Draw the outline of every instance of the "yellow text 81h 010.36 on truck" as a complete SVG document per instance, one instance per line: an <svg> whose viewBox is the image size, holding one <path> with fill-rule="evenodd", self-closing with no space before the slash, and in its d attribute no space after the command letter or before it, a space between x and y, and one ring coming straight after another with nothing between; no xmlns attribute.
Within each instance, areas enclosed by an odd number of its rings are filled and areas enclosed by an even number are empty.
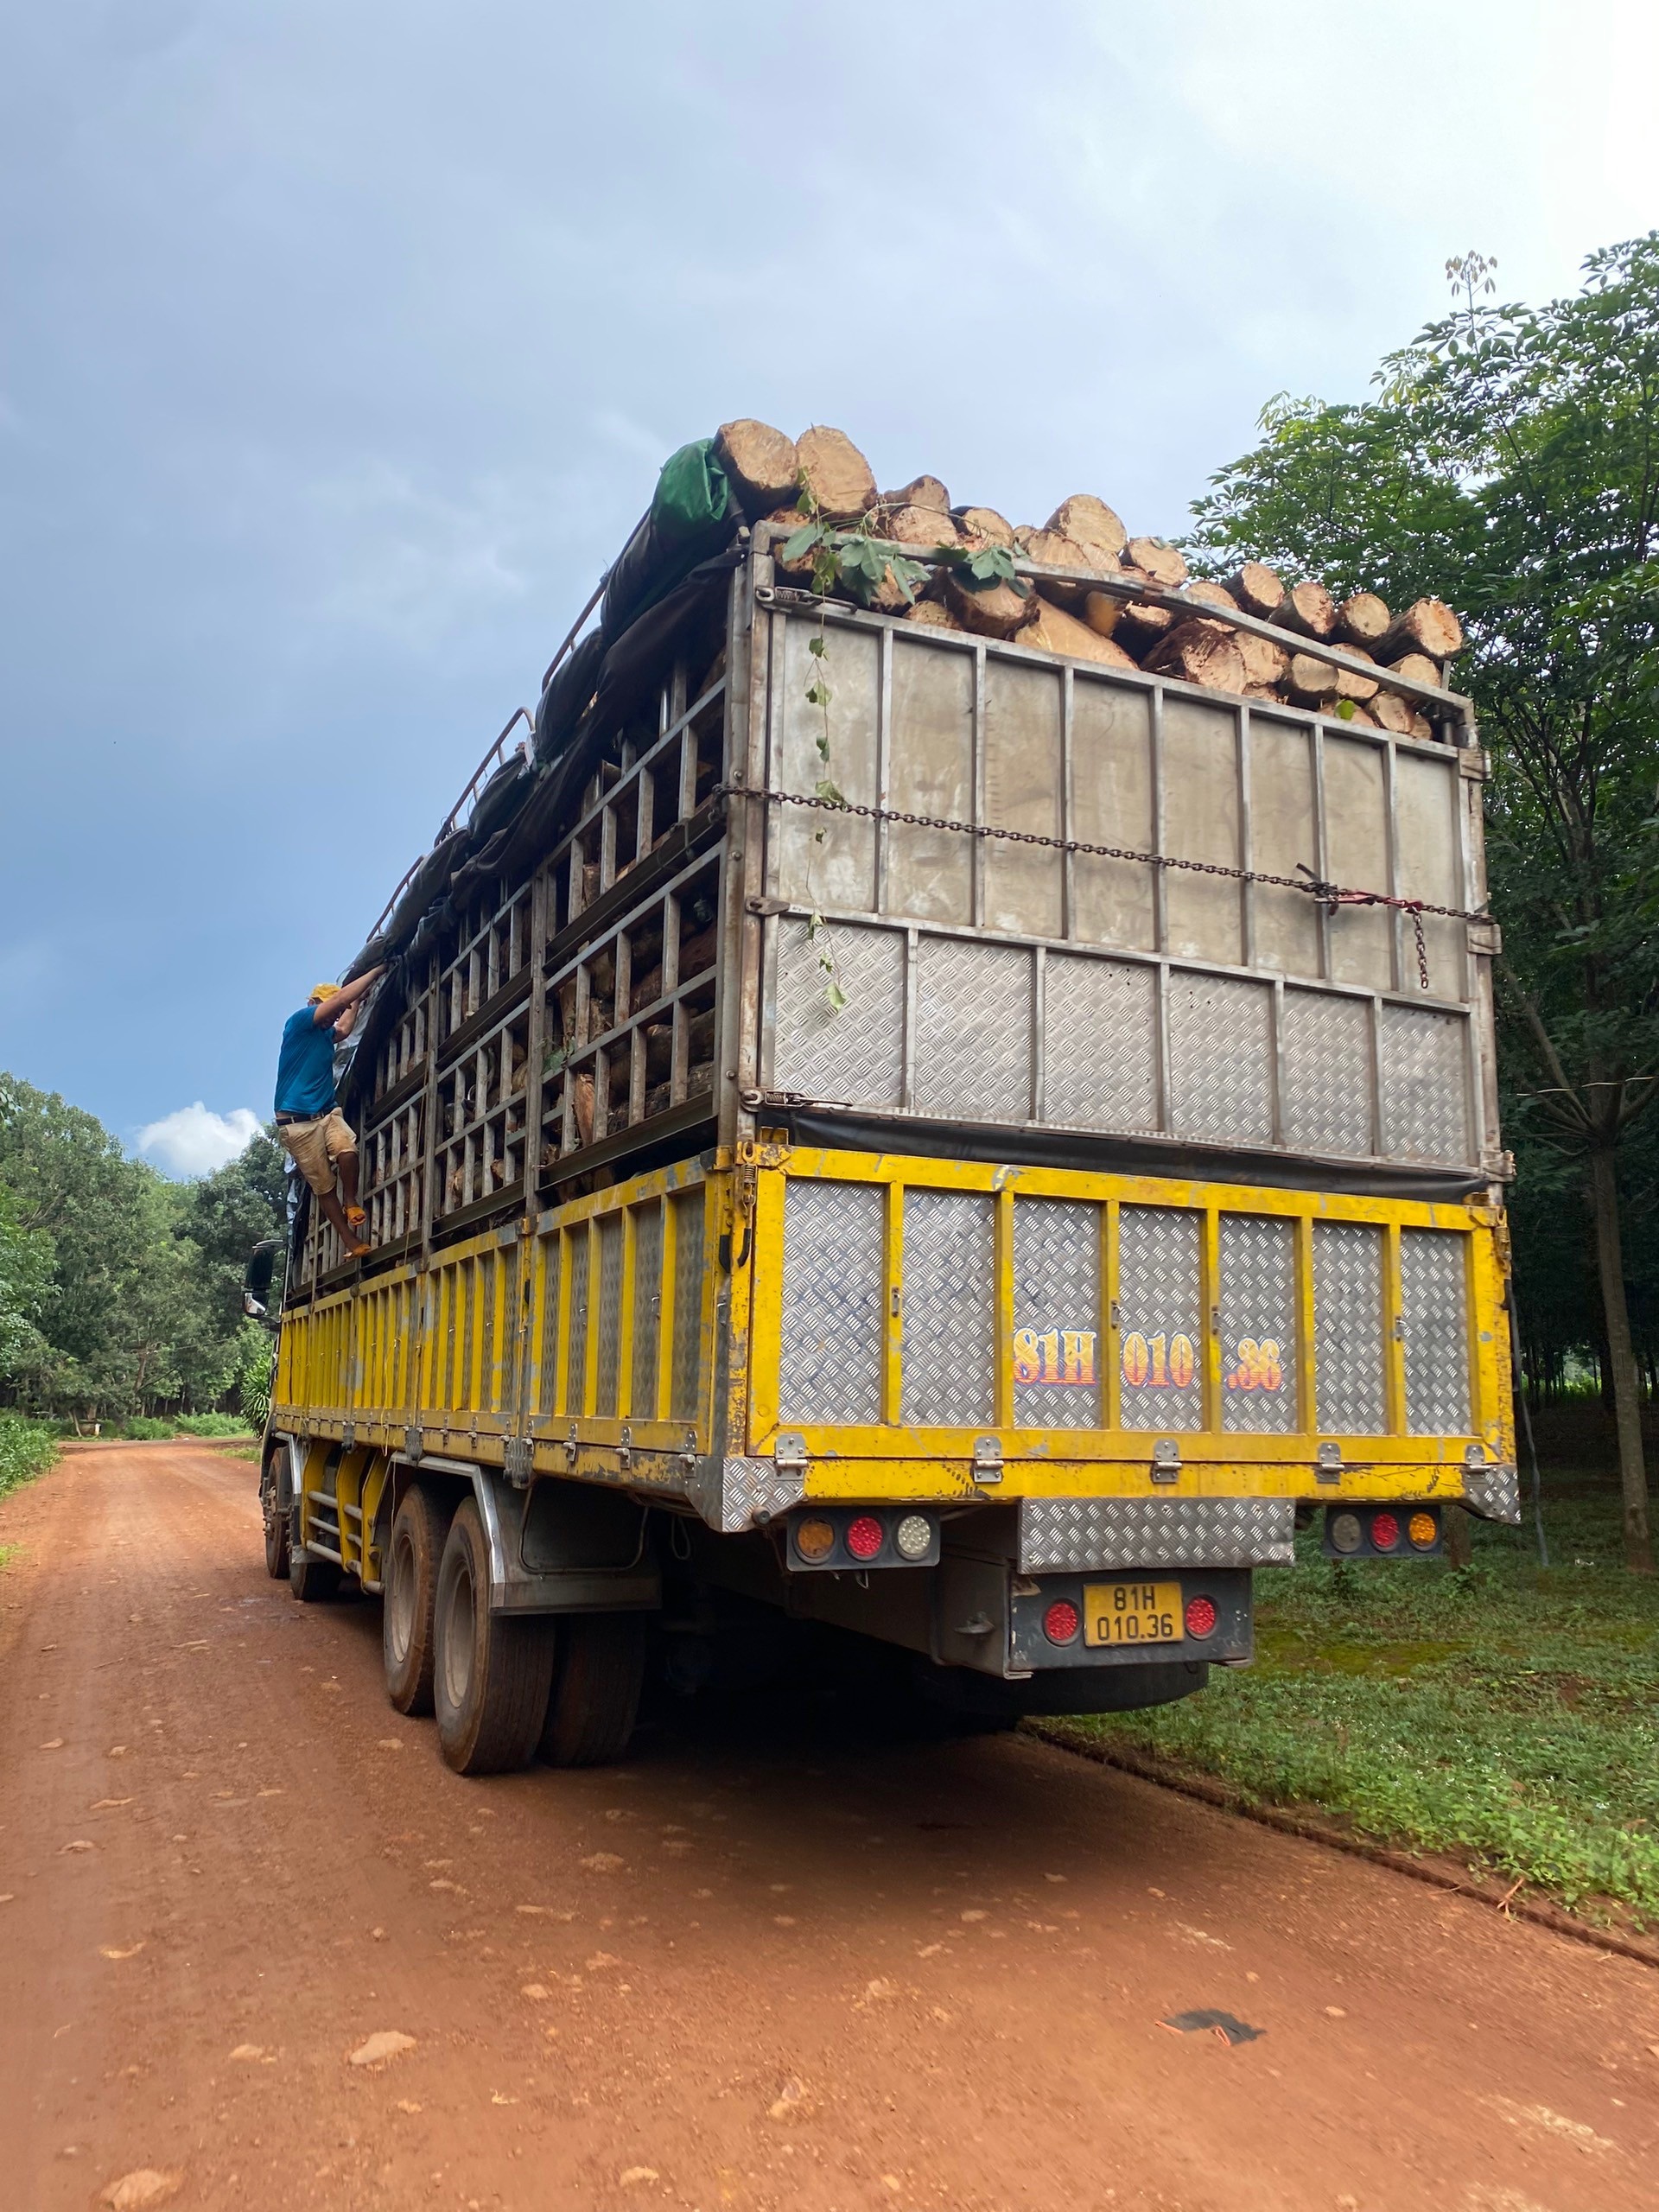
<svg viewBox="0 0 1659 2212"><path fill-rule="evenodd" d="M1006 542L988 510L949 512L929 479L885 502L826 492L854 452L742 424L672 458L648 513L548 675L528 746L507 734L353 965L391 962L353 1041L341 1098L359 1130L372 1255L347 1261L325 1222L296 1223L262 1481L270 1567L311 1599L350 1577L384 1596L387 1685L403 1711L435 1711L444 1757L465 1772L617 1756L650 1671L688 1691L720 1669L723 1649L857 1645L892 1681L976 1724L1167 1702L1252 1657L1251 1570L1293 1560L1293 1529L1321 1516L1327 1552L1406 1560L1439 1552L1444 1506L1516 1517L1504 1244L1481 835L1482 760L1467 708L1420 653L1393 668L1344 643L1306 588L1274 618L1265 570L1230 593L1156 576L1098 500L1068 500L1051 529Z"/></svg>

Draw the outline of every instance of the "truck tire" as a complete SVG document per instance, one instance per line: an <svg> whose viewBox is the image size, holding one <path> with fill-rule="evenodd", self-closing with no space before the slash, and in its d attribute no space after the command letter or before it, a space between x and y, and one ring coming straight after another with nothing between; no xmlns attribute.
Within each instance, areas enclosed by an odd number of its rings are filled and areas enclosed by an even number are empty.
<svg viewBox="0 0 1659 2212"><path fill-rule="evenodd" d="M433 1713L435 1656L435 1602L438 1575L451 1516L443 1501L425 1487L416 1484L407 1491L397 1509L391 1529L383 1611L383 1651L388 1696L394 1707L406 1715L423 1716Z"/></svg>
<svg viewBox="0 0 1659 2212"><path fill-rule="evenodd" d="M490 1611L488 1548L477 1504L469 1497L454 1514L442 1555L436 1589L434 1700L441 1751L447 1764L459 1774L477 1775L511 1770L524 1765L532 1753L546 1713L554 1657L553 1623L545 1617L515 1618Z"/></svg>
<svg viewBox="0 0 1659 2212"><path fill-rule="evenodd" d="M261 1503L264 1524L265 1560L268 1574L274 1581L289 1579L290 1569L290 1525L289 1511L279 1503L275 1462L268 1459L261 1477Z"/></svg>
<svg viewBox="0 0 1659 2212"><path fill-rule="evenodd" d="M539 1745L540 1758L556 1766L587 1766L610 1763L621 1757L633 1732L644 1677L648 1637L648 1617L641 1611L568 1616L559 1624L557 1662Z"/></svg>

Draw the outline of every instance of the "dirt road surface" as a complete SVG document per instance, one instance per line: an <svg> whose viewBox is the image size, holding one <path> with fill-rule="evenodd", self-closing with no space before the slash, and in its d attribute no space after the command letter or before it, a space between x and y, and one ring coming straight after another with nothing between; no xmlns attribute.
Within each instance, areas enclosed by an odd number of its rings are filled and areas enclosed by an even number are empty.
<svg viewBox="0 0 1659 2212"><path fill-rule="evenodd" d="M651 1730L625 1769L461 1782L439 1764L432 1731L385 1703L377 1605L302 1606L264 1577L251 1465L198 1449L155 1446L77 1456L0 1507L0 2207L22 2212L165 2202L182 2208L437 2207L644 2212L645 2208L1126 2212L1619 2212L1659 2202L1659 1975L1023 1739L880 1747L740 1723ZM1240 2044L1160 2024L1190 2008L1223 2009L1262 2032ZM411 2039L373 2064L351 2058L384 2034Z"/></svg>

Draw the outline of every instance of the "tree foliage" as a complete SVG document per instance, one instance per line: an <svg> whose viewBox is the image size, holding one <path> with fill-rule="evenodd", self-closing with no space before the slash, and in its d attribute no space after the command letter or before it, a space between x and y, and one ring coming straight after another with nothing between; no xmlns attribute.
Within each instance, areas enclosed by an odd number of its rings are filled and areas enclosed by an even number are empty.
<svg viewBox="0 0 1659 2212"><path fill-rule="evenodd" d="M1250 557L1319 577L1338 592L1377 589L1398 607L1432 593L1463 615L1469 645L1453 680L1474 698L1493 768L1486 798L1491 903L1506 941L1497 976L1510 1138L1537 1192L1579 1181L1595 1199L1601 1313L1579 1313L1578 1334L1618 1354L1627 1278L1653 1275L1649 1224L1630 1230L1628 1197L1653 1147L1648 1111L1659 1090L1659 232L1591 256L1580 291L1539 308L1484 303L1489 267L1474 256L1447 265L1462 303L1381 365L1373 399L1340 407L1280 396L1262 412L1259 445L1219 474L1195 510L1194 556L1216 573ZM1523 1301L1561 1327L1560 1219L1554 1212L1520 1249ZM1640 1456L1631 1386L1621 1408L1622 1454Z"/></svg>
<svg viewBox="0 0 1659 2212"><path fill-rule="evenodd" d="M145 1163L127 1159L118 1141L92 1116L11 1076L0 1076L0 1393L37 1411L117 1416L162 1406L208 1408L229 1389L237 1364L242 1269L252 1244L283 1227L282 1153L264 1135L226 1167L194 1184L172 1184Z"/></svg>

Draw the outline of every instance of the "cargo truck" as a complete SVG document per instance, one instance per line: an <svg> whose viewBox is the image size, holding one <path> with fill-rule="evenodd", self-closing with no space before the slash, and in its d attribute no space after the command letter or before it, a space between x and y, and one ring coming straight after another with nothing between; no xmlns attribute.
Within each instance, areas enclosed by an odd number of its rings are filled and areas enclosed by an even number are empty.
<svg viewBox="0 0 1659 2212"><path fill-rule="evenodd" d="M1252 1570L1294 1560L1294 1532L1318 1520L1327 1553L1404 1559L1440 1551L1443 1508L1516 1518L1503 1185L1482 845L1482 756L1467 701L1417 686L1427 739L942 626L779 581L786 530L731 505L689 544L648 516L558 658L517 753L514 721L353 966L391 957L341 1088L359 1136L373 1255L348 1264L325 1223L302 1217L287 1272L262 1486L269 1570L311 1601L351 1580L383 1597L387 1689L400 1709L435 1713L442 1755L460 1771L613 1758L626 1745L652 1655L680 1688L704 1679L727 1632L765 1618L879 1645L904 1683L975 1725L1170 1701L1252 1658ZM1084 582L1016 559L1023 589Z"/></svg>

